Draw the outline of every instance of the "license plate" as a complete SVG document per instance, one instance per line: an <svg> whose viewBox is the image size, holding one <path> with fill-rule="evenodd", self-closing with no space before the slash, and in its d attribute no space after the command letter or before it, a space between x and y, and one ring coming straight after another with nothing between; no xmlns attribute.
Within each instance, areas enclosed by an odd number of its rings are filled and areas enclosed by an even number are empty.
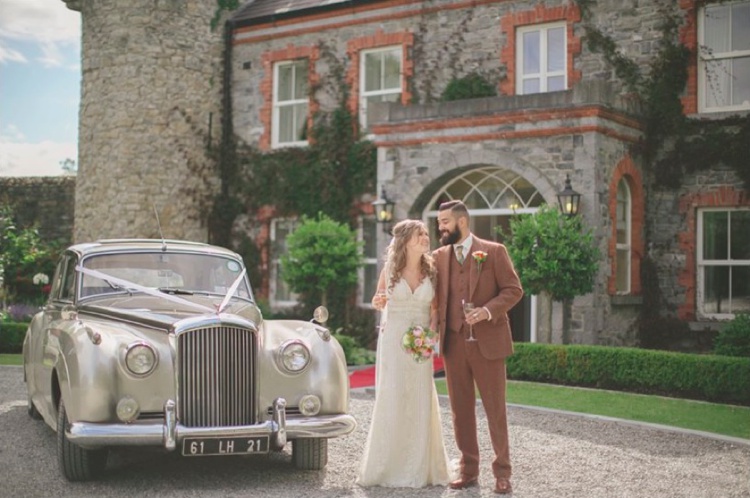
<svg viewBox="0 0 750 498"><path fill-rule="evenodd" d="M259 437L241 437L219 438L185 438L183 442L182 455L187 456L231 455L237 455L263 453L269 452L269 440L268 436L261 436Z"/></svg>

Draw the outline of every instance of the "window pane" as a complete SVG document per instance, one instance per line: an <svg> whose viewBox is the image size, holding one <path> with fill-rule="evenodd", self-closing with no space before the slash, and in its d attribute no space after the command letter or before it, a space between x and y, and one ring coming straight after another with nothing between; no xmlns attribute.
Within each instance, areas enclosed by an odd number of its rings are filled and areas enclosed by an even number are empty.
<svg viewBox="0 0 750 498"><path fill-rule="evenodd" d="M750 267L746 266L740 267L732 267L732 313L745 312L750 312Z"/></svg>
<svg viewBox="0 0 750 498"><path fill-rule="evenodd" d="M376 291L378 278L379 276L377 272L377 264L373 263L364 265L364 276L363 291L362 302L369 303Z"/></svg>
<svg viewBox="0 0 750 498"><path fill-rule="evenodd" d="M285 143L295 141L294 122L294 106L281 106L278 111L279 120L278 127L279 128L278 139L279 143Z"/></svg>
<svg viewBox="0 0 750 498"><path fill-rule="evenodd" d="M709 107L724 107L729 105L730 99L731 78L730 71L731 60L711 61L706 63L706 105Z"/></svg>
<svg viewBox="0 0 750 498"><path fill-rule="evenodd" d="M539 78L535 78L531 79L525 79L523 82L523 94L531 94L540 92L540 82Z"/></svg>
<svg viewBox="0 0 750 498"><path fill-rule="evenodd" d="M363 256L366 258L378 258L377 249L377 224L374 218L364 218L362 221L362 233L364 245L363 248Z"/></svg>
<svg viewBox="0 0 750 498"><path fill-rule="evenodd" d="M308 107L307 103L303 104L298 104L294 106L295 116L295 131L296 131L294 139L296 141L302 141L306 140L307 130L307 121Z"/></svg>
<svg viewBox="0 0 750 498"><path fill-rule="evenodd" d="M547 47L548 53L547 70L551 72L556 71L561 71L565 69L565 32L563 27L548 30L547 35Z"/></svg>
<svg viewBox="0 0 750 498"><path fill-rule="evenodd" d="M730 313L728 304L729 292L729 266L710 266L704 268L704 312L709 313Z"/></svg>
<svg viewBox="0 0 750 498"><path fill-rule="evenodd" d="M728 212L705 212L703 215L703 258L706 260L728 260L728 245L727 236L728 216Z"/></svg>
<svg viewBox="0 0 750 498"><path fill-rule="evenodd" d="M730 232L731 242L731 251L729 257L733 260L743 260L750 261L750 211L731 211L731 218Z"/></svg>
<svg viewBox="0 0 750 498"><path fill-rule="evenodd" d="M381 90L381 53L369 53L365 55L365 91Z"/></svg>
<svg viewBox="0 0 750 498"><path fill-rule="evenodd" d="M277 97L277 101L283 101L290 100L294 97L292 96L293 74L293 66L289 64L283 64L278 67Z"/></svg>
<svg viewBox="0 0 750 498"><path fill-rule="evenodd" d="M746 2L733 5L731 17L732 17L732 50L737 51L750 49L750 2Z"/></svg>
<svg viewBox="0 0 750 498"><path fill-rule="evenodd" d="M291 295L288 284L284 281L282 277L281 264L277 262L275 265L276 269L275 273L276 277L275 282L275 294L274 298L278 301L287 301L291 300Z"/></svg>
<svg viewBox="0 0 750 498"><path fill-rule="evenodd" d="M298 100L306 98L308 93L308 63L306 59L295 63L294 94L293 98Z"/></svg>
<svg viewBox="0 0 750 498"><path fill-rule="evenodd" d="M710 52L726 52L729 48L729 10L727 6L723 5L717 5L705 8L705 36L704 44Z"/></svg>
<svg viewBox="0 0 750 498"><path fill-rule="evenodd" d="M732 87L733 91L732 100L732 105L738 105L750 103L750 57L746 57L742 58L737 58L732 60Z"/></svg>
<svg viewBox="0 0 750 498"><path fill-rule="evenodd" d="M563 76L552 77L548 78L548 86L547 91L551 92L554 91L560 91L565 89L564 78Z"/></svg>
<svg viewBox="0 0 750 498"><path fill-rule="evenodd" d="M536 32L528 32L523 34L523 63L522 74L539 74L541 66L540 61L540 34L537 30Z"/></svg>
<svg viewBox="0 0 750 498"><path fill-rule="evenodd" d="M392 50L384 54L384 89L401 89L401 50Z"/></svg>
<svg viewBox="0 0 750 498"><path fill-rule="evenodd" d="M616 273L616 291L619 293L624 293L629 292L630 255L630 250L617 250Z"/></svg>

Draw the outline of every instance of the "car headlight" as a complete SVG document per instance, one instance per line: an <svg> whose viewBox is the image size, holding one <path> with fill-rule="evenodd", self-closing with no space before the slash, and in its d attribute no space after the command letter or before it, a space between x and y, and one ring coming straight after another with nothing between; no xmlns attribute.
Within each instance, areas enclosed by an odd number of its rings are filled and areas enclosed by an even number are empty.
<svg viewBox="0 0 750 498"><path fill-rule="evenodd" d="M125 364L129 372L138 376L144 376L150 373L155 367L157 363L157 358L156 353L152 347L145 343L139 342L128 345L125 355Z"/></svg>
<svg viewBox="0 0 750 498"><path fill-rule="evenodd" d="M278 354L278 362L281 369L290 373L300 373L310 364L310 351L301 341L295 340L284 342L280 347Z"/></svg>
<svg viewBox="0 0 750 498"><path fill-rule="evenodd" d="M320 411L321 407L321 400L317 396L313 395L304 395L300 400L299 405L299 409L302 414L306 416L313 416L317 415Z"/></svg>

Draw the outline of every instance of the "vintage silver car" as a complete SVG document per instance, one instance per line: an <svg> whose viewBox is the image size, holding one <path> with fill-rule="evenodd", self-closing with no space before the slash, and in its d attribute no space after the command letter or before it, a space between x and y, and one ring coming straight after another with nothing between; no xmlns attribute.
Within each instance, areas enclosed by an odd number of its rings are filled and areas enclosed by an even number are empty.
<svg viewBox="0 0 750 498"><path fill-rule="evenodd" d="M328 438L349 434L357 424L348 412L349 388L344 351L323 325L328 312L320 307L311 321L263 320L253 295L241 257L229 250L204 244L170 240L107 240L71 246L63 253L54 275L49 302L32 320L23 345L24 376L28 392L28 410L32 418L41 418L57 432L58 462L67 480L89 480L105 470L108 449L120 446L150 446L178 452L187 457L211 455L242 455L280 451L291 440L293 464L300 469L322 469L327 463Z"/></svg>

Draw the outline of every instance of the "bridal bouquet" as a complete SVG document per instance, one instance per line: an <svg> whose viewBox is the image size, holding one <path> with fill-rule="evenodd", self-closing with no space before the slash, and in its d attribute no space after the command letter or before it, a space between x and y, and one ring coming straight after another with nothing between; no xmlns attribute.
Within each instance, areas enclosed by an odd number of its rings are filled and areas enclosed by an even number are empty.
<svg viewBox="0 0 750 498"><path fill-rule="evenodd" d="M419 325L416 325L411 327L404 333L401 344L404 351L412 357L416 362L421 363L427 361L433 356L438 342L438 338L436 333L430 329Z"/></svg>

